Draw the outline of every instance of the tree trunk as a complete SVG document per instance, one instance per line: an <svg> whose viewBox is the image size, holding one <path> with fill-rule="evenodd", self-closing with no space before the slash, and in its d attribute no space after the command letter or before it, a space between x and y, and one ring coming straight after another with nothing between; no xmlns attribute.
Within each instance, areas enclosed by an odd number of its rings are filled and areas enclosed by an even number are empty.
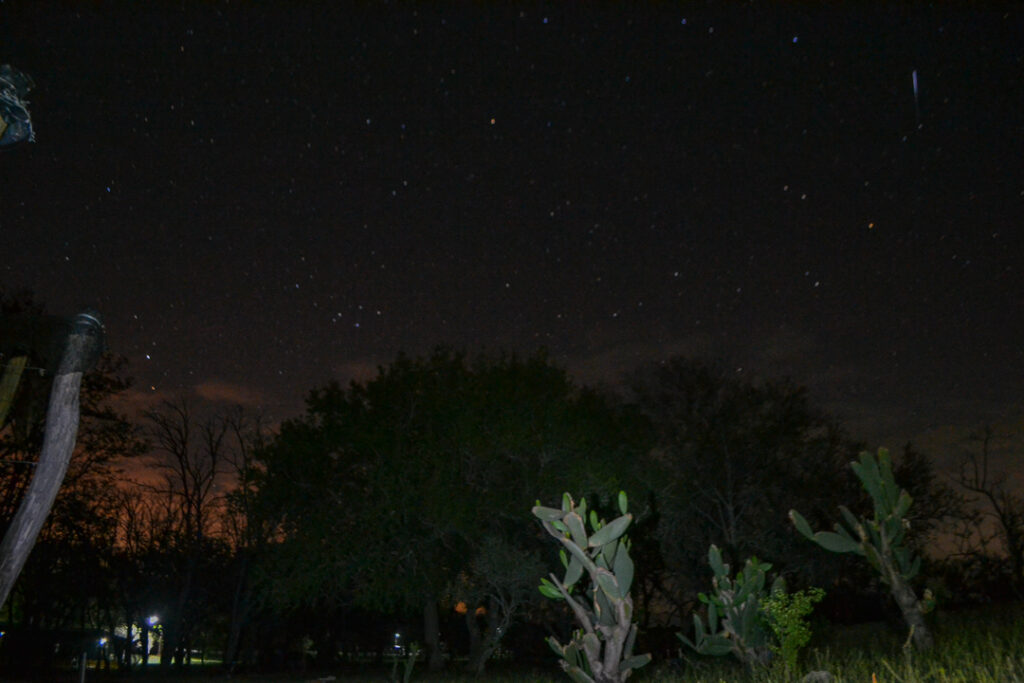
<svg viewBox="0 0 1024 683"><path fill-rule="evenodd" d="M921 652L931 649L934 643L932 635L926 624L916 595L911 587L894 571L891 576L891 592L899 607L906 623L911 630L911 638L915 649Z"/></svg>
<svg viewBox="0 0 1024 683"><path fill-rule="evenodd" d="M1005 541L1010 564L1011 576L1011 589L1018 599L1024 598L1024 539L1018 531L1015 518L1003 521Z"/></svg>
<svg viewBox="0 0 1024 683"><path fill-rule="evenodd" d="M173 643L177 640L177 633L172 619L168 619L163 625L163 642L160 650L159 665L160 670L165 674L170 668L174 651Z"/></svg>
<svg viewBox="0 0 1024 683"><path fill-rule="evenodd" d="M440 671L444 666L444 660L440 645L439 619L437 603L433 596L429 596L424 604L424 635L425 645L428 651L428 666L431 671Z"/></svg>
<svg viewBox="0 0 1024 683"><path fill-rule="evenodd" d="M164 637L164 650L161 654L160 666L162 670L167 671L172 663L178 668L182 667L184 663L183 650L188 628L192 625L187 623L187 617L186 612L191 604L193 586L198 564L198 558L193 554L188 560L183 584L177 598L176 607L165 624ZM197 543L197 548L202 544ZM192 549L192 553L198 552Z"/></svg>
<svg viewBox="0 0 1024 683"><path fill-rule="evenodd" d="M145 671L148 665L150 643L149 642L149 623L144 619L142 623L140 639L142 650L142 659L140 665L140 670Z"/></svg>
<svg viewBox="0 0 1024 683"><path fill-rule="evenodd" d="M486 618L487 625L485 632L482 637L475 613L467 612L467 627L470 632L470 639L471 647L466 669L467 671L476 675L482 675L487 663L497 648L502 636L500 629L505 620L498 612L499 607L496 600L492 599L488 603Z"/></svg>
<svg viewBox="0 0 1024 683"><path fill-rule="evenodd" d="M239 647L242 628L248 617L249 607L249 594L247 577L248 563L248 554L243 554L240 564L238 577L233 598L231 617L228 639L224 655L224 665L230 675L234 672L238 662Z"/></svg>
<svg viewBox="0 0 1024 683"><path fill-rule="evenodd" d="M0 605L5 602L22 569L51 508L62 483L74 449L79 421L79 392L83 372L94 363L102 344L102 325L93 314L83 313L75 318L73 329L67 338L58 371L53 381L45 424L43 445L32 481L0 545Z"/></svg>
<svg viewBox="0 0 1024 683"><path fill-rule="evenodd" d="M466 609L465 618L465 622L469 639L469 655L466 670L470 672L476 672L476 663L479 659L481 650L482 638L475 610L470 604Z"/></svg>
<svg viewBox="0 0 1024 683"><path fill-rule="evenodd" d="M13 402L16 390L20 381L21 376L27 363L28 357L23 355L11 358L7 361L0 383L0 427L6 424L6 419Z"/></svg>

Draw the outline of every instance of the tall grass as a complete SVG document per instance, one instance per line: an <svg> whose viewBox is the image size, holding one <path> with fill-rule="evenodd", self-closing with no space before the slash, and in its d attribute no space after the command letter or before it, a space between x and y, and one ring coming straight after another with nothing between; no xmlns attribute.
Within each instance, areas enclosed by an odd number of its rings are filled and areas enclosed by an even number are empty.
<svg viewBox="0 0 1024 683"><path fill-rule="evenodd" d="M799 671L786 671L779 661L773 669L749 672L729 660L689 659L681 666L665 665L645 676L645 680L670 683L798 683L807 672L817 670L828 671L841 683L882 683L1024 683L1024 606L990 607L937 615L931 620L937 643L931 652L919 653L903 647L906 634L884 624L839 628L832 629L804 652Z"/></svg>

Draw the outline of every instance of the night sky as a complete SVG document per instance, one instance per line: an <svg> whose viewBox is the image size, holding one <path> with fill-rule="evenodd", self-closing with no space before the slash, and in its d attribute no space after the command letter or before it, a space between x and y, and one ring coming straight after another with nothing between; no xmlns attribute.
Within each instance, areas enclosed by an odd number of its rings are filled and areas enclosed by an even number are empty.
<svg viewBox="0 0 1024 683"><path fill-rule="evenodd" d="M532 352L542 346L581 383L614 384L641 363L680 354L720 359L749 376L790 377L869 444L899 448L907 438L947 456L960 450L967 432L989 422L1004 433L1022 432L1024 358L1024 13L1011 4L976 11L945 3L669 3L628 7L605 3L503 4L151 2L97 3L8 2L0 2L0 59L32 75L37 87L28 95L37 142L0 152L0 286L32 289L50 312L70 313L92 305L105 317L111 349L129 357L137 407L187 391L211 401L240 401L277 419L297 415L308 390L334 379L368 378L400 350L419 355L441 342L469 350Z"/></svg>

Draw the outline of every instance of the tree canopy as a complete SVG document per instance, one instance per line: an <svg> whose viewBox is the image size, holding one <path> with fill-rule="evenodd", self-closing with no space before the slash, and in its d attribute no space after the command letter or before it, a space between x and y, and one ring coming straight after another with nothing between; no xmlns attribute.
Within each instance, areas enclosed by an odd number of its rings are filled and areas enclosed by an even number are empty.
<svg viewBox="0 0 1024 683"><path fill-rule="evenodd" d="M640 369L630 382L639 411L649 419L657 441L647 457L646 475L659 510L658 538L670 570L679 576L702 577L702 562L711 543L720 546L734 565L751 556L776 559L790 569L807 572L823 563L818 555L804 546L786 527L786 515L796 500L813 515L827 515L835 500L856 498L856 484L845 472L858 446L846 437L837 422L811 406L805 390L790 383L749 380L712 363L676 358Z"/></svg>
<svg viewBox="0 0 1024 683"><path fill-rule="evenodd" d="M468 359L464 354L443 347L422 358L400 357L370 381L343 388L334 383L310 393L305 416L286 423L262 455L265 473L259 489L263 502L276 510L282 542L282 561L270 585L287 602L303 594L308 601L324 593L349 597L364 607L414 609L435 601L474 569L474 559L497 538L529 555L533 530L521 516L539 495L553 495L567 487L605 492L618 490L641 446L622 437L632 432L620 427L626 416L598 395L578 389L542 352L524 359L509 355ZM288 564L301 555L306 571L293 574Z"/></svg>

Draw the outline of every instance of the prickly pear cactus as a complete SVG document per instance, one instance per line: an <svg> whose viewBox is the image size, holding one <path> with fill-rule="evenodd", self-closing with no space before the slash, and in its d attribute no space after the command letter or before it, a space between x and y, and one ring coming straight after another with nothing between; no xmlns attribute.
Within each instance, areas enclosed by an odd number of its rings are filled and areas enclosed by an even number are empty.
<svg viewBox="0 0 1024 683"><path fill-rule="evenodd" d="M552 636L546 640L561 660L562 669L577 683L623 683L632 672L650 661L650 654L632 655L638 626L632 621L633 603L630 592L635 568L629 554L630 545L625 532L633 518L627 511L627 498L625 492L619 492L618 503L621 515L610 522L603 520L592 510L587 514L586 500L581 499L578 506L567 492L563 496L561 509L543 507L539 503L531 510L546 531L562 545L560 553L564 574L561 580L553 573L541 580L540 592L548 598L566 600L580 627L574 632L572 640L563 645ZM574 593L585 572L589 580L584 596Z"/></svg>
<svg viewBox="0 0 1024 683"><path fill-rule="evenodd" d="M860 453L860 462L851 462L851 467L872 499L874 510L873 518L855 517L846 506L838 506L846 525L836 522L833 532L824 531L814 532L806 520L795 509L789 512L790 519L799 532L825 549L837 553L853 553L863 556L878 573L896 601L910 630L911 639L918 650L926 650L932 646L933 640L923 617L925 611L909 582L919 572L920 560L904 543L909 524L906 516L912 503L911 495L897 486L892 471L891 460L887 449L879 448L877 459L868 451Z"/></svg>
<svg viewBox="0 0 1024 683"><path fill-rule="evenodd" d="M707 628L698 614L694 616L695 635L692 641L680 632L677 637L698 653L718 656L730 653L752 668L758 665L767 665L771 657L769 629L762 612L761 602L768 594L765 588L768 571L772 568L772 564L759 562L756 557L748 559L743 570L739 571L734 578L730 578L730 565L723 562L719 549L713 544L709 550L709 563L714 574L712 581L714 592L709 595L701 593L698 597L707 607ZM770 592L785 591L785 584L781 577L776 577Z"/></svg>

